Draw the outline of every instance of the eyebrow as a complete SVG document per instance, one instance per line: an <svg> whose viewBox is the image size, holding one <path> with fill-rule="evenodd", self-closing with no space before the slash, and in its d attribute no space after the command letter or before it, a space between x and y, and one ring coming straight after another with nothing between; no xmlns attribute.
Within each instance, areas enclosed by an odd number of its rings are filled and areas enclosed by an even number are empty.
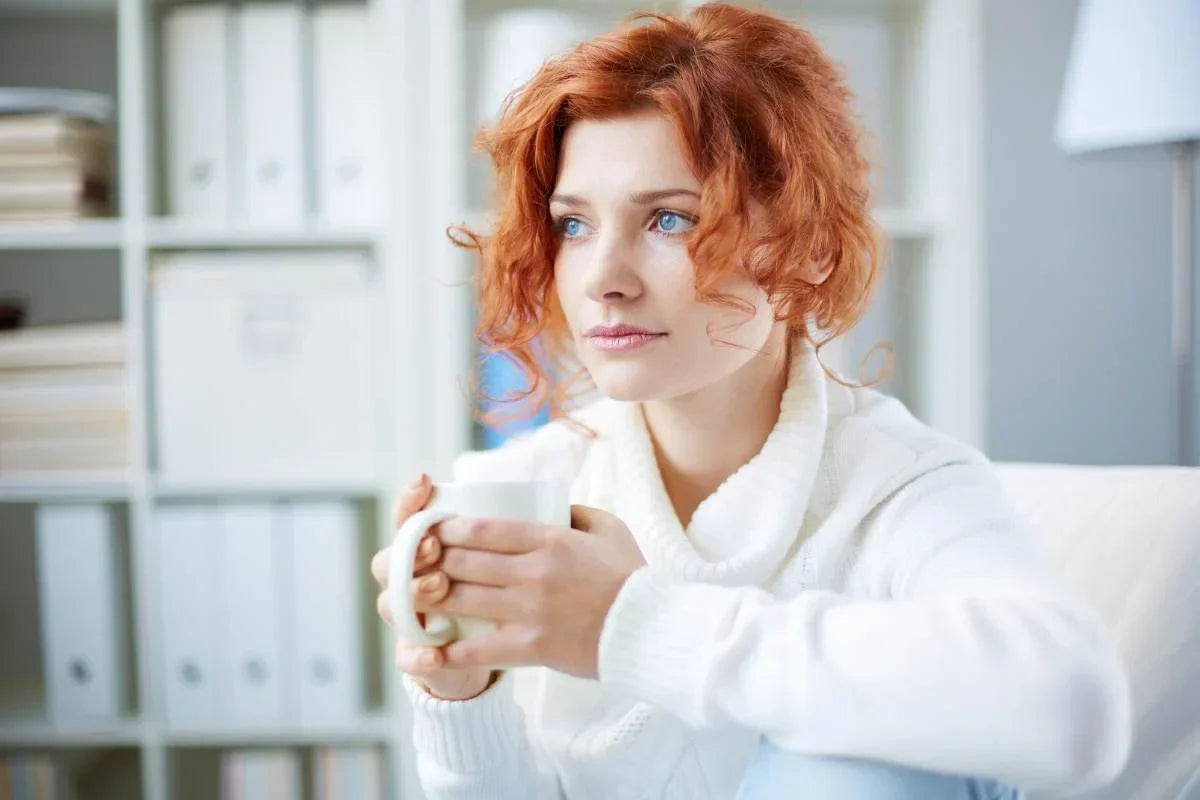
<svg viewBox="0 0 1200 800"><path fill-rule="evenodd" d="M669 197L682 196L689 196L699 200L700 194L692 190L680 188L673 188L660 190L650 190L631 193L628 197L629 202L636 205L649 205ZM547 203L558 203L573 206L585 206L589 205L588 201L581 196L564 194L552 194Z"/></svg>

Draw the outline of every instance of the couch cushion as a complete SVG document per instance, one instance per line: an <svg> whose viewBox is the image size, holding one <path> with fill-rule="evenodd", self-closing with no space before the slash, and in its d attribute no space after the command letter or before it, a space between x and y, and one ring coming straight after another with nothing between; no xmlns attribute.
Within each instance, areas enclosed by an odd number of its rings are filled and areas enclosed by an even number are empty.
<svg viewBox="0 0 1200 800"><path fill-rule="evenodd" d="M1066 581L1091 602L1112 628L1130 674L1134 709L1134 740L1126 770L1108 787L1080 796L1095 800L1165 800L1177 798L1200 764L1200 469L1172 467L1106 467L997 463L995 467L1017 511L1026 517Z"/></svg>

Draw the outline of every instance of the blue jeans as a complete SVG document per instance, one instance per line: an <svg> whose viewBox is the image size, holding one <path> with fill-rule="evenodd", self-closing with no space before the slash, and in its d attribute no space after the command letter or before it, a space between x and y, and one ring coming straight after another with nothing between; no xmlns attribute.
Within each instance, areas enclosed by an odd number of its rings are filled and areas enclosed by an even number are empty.
<svg viewBox="0 0 1200 800"><path fill-rule="evenodd" d="M762 739L738 791L737 800L773 800L777 798L818 800L1022 800L1023 793L993 780L956 776L912 769L882 762L839 757L815 756L786 752L773 745Z"/></svg>

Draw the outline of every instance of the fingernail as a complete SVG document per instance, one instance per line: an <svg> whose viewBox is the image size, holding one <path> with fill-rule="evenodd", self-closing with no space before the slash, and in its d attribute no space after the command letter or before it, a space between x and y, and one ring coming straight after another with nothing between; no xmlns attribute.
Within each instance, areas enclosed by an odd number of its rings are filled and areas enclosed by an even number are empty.
<svg viewBox="0 0 1200 800"><path fill-rule="evenodd" d="M421 581L419 586L421 590L426 592L434 590L441 581L441 573L434 573L423 578Z"/></svg>
<svg viewBox="0 0 1200 800"><path fill-rule="evenodd" d="M433 651L425 651L420 657L419 662L422 667L434 667L437 663L437 654Z"/></svg>
<svg viewBox="0 0 1200 800"><path fill-rule="evenodd" d="M430 538L426 538L421 543L418 549L418 553L423 556L427 556L431 554L433 550L433 540Z"/></svg>
<svg viewBox="0 0 1200 800"><path fill-rule="evenodd" d="M410 491L414 491L420 489L423 485L425 478L425 473L421 472L412 483L408 487Z"/></svg>

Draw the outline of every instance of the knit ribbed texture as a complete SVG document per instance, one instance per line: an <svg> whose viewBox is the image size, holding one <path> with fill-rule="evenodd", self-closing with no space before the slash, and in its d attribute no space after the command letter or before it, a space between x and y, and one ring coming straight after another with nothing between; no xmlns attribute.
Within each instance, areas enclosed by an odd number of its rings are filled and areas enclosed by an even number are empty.
<svg viewBox="0 0 1200 800"><path fill-rule="evenodd" d="M824 444L826 420L825 377L808 341L800 339L793 343L787 386L782 396L778 420L759 453L729 477L697 507L685 532L665 491L640 403L623 403L616 417L617 496L620 512L650 564L684 580L727 585L761 585L779 568L800 530ZM721 550L724 557L713 560L700 550Z"/></svg>
<svg viewBox="0 0 1200 800"><path fill-rule="evenodd" d="M732 797L762 736L796 752L849 754L955 774L1000 777L1026 789L1071 790L1107 779L1120 765L1128 723L1118 657L1098 623L1041 568L980 453L921 424L897 401L872 390L849 390L828 381L808 341L797 339L777 421L760 451L698 506L685 530L666 493L640 404L603 400L584 410L597 438L576 438L552 424L508 447L469 456L470 474L530 478L550 470L572 473L572 501L607 509L626 523L648 562L625 582L606 616L600 637L597 682L539 668L506 677L482 695L463 702L437 701L406 680L415 715L414 737L425 794L431 800L564 797L621 800Z"/></svg>
<svg viewBox="0 0 1200 800"><path fill-rule="evenodd" d="M413 741L415 749L445 769L453 772L474 773L488 769L511 759L516 749L516 743L525 735L521 725L521 713L513 699L511 682L507 672L501 672L496 682L478 697L463 701L444 700L432 696L408 674L403 675L403 684L412 704L414 717Z"/></svg>
<svg viewBox="0 0 1200 800"><path fill-rule="evenodd" d="M697 669L697 654L706 652L713 641L715 629L722 627L728 604L715 587L698 584L683 584L650 567L643 567L629 577L610 610L600 640L599 678L603 684L641 697L652 697L664 707L678 710L702 708L704 673ZM702 720L687 720L697 724Z"/></svg>

